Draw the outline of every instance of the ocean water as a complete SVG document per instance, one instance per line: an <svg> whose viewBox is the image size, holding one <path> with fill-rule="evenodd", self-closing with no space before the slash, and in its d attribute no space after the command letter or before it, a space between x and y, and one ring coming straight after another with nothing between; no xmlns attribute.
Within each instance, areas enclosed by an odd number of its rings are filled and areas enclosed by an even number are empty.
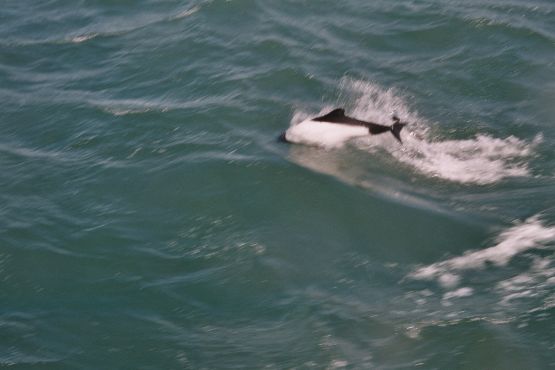
<svg viewBox="0 0 555 370"><path fill-rule="evenodd" d="M401 0L397 1L115 0L43 1L5 0L0 11L0 367L26 369L545 369L555 367L555 5L552 0ZM389 125L392 113L410 124L402 131L403 146L388 134L345 139L336 135L308 136L304 142L290 146L275 139L298 122L341 106L352 116Z"/></svg>

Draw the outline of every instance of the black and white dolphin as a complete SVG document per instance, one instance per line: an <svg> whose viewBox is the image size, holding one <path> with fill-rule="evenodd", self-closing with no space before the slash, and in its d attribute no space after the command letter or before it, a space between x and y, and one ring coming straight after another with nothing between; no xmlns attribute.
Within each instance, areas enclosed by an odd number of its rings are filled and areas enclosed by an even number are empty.
<svg viewBox="0 0 555 370"><path fill-rule="evenodd" d="M334 142L341 143L353 137L364 136L369 134L374 135L390 132L402 144L400 133L402 129L407 123L403 122L395 115L392 118L393 124L388 126L366 121L359 120L345 115L345 110L341 108L337 108L322 116L305 120L291 127L286 131L280 135L279 140L284 142L293 143L318 144L320 142L331 142L333 147Z"/></svg>

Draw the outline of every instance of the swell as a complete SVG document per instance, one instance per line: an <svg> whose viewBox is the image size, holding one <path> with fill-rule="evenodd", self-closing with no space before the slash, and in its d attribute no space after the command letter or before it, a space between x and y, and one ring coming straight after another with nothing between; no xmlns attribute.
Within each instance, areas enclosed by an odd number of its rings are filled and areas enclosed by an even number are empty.
<svg viewBox="0 0 555 370"><path fill-rule="evenodd" d="M6 13L11 15L0 28L0 32L5 34L0 43L3 47L26 47L46 45L69 44L81 44L101 38L122 37L167 23L180 22L200 11L206 2L199 2L187 6L163 7L152 10L147 7L137 7L135 11L129 12L129 9L114 6L112 11L107 9L101 10L86 6L81 6L77 12L72 7L62 8L55 5L51 7L47 4L35 7L29 11L22 12L16 9L8 9ZM45 28L50 28L49 33L36 31ZM42 17L31 16L39 12Z"/></svg>

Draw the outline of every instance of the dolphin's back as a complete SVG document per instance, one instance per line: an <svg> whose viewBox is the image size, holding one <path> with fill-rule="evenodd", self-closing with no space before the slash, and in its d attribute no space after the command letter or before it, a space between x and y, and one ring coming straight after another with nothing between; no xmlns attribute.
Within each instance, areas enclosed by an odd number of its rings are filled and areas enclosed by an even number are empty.
<svg viewBox="0 0 555 370"><path fill-rule="evenodd" d="M336 123L347 123L347 121L350 117L345 116L345 110L341 108L337 108L326 114L322 116L311 119L314 121L322 121Z"/></svg>
<svg viewBox="0 0 555 370"><path fill-rule="evenodd" d="M314 121L336 123L343 124L360 126L364 126L368 128L371 134L378 134L386 132L391 130L390 126L386 126L370 122L359 120L345 115L345 110L341 108L338 108L333 110L325 115L311 119Z"/></svg>

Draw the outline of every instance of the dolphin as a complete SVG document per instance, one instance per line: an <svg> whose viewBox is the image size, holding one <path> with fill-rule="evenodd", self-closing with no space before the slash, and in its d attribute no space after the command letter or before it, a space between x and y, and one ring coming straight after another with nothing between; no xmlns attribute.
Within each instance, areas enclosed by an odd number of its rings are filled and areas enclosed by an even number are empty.
<svg viewBox="0 0 555 370"><path fill-rule="evenodd" d="M391 132L394 137L402 144L400 133L402 129L407 123L402 121L395 115L392 116L393 124L388 126L366 121L359 120L345 115L345 110L341 108L337 108L324 115L301 122L296 126L305 125L311 125L311 132L320 127L327 130L331 133L338 129L344 128L340 134L345 138L368 135L368 134L375 135L381 134L387 132ZM297 142L295 133L288 130L279 135L279 141L290 143ZM322 123L322 126L312 126L317 124ZM293 125L292 129L296 128Z"/></svg>

